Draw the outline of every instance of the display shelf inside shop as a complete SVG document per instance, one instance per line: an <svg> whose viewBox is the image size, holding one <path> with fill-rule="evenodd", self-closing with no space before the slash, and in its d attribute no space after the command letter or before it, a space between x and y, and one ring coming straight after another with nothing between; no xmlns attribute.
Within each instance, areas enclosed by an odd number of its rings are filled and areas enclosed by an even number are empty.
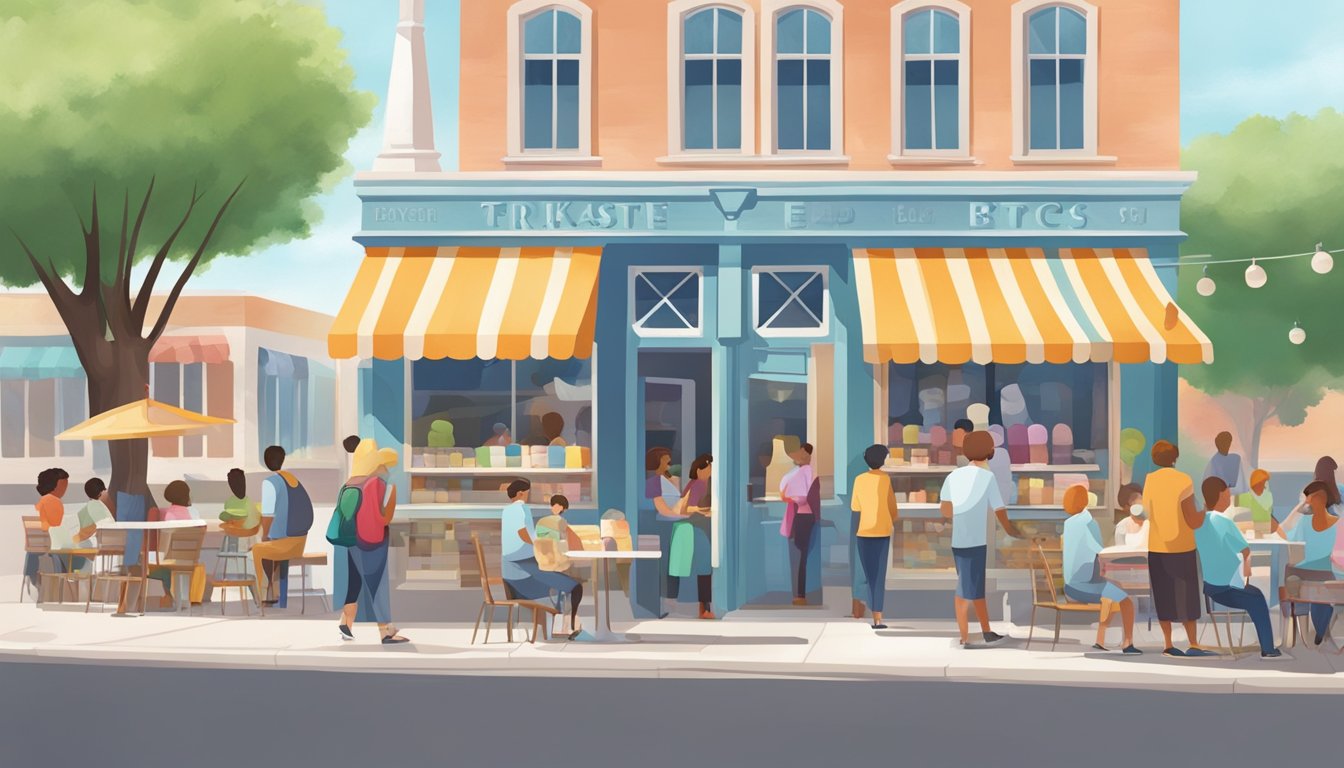
<svg viewBox="0 0 1344 768"><path fill-rule="evenodd" d="M1086 473L1101 472L1101 466L1094 464L1013 464L1010 469L1016 473ZM958 468L956 465L926 465L922 466L907 464L896 465L886 464L882 469L891 474L936 475L941 474L947 474Z"/></svg>
<svg viewBox="0 0 1344 768"><path fill-rule="evenodd" d="M592 467L584 468L519 467L411 467L406 470L408 474L416 475L471 476L502 476L531 475L562 475L577 476L593 474Z"/></svg>
<svg viewBox="0 0 1344 768"><path fill-rule="evenodd" d="M912 502L898 503L898 514L922 519L941 517L940 504L923 502L918 503ZM1011 518L1016 513L1055 513L1061 517L1065 514L1061 505L1056 504L1030 505L1009 504L1005 506Z"/></svg>
<svg viewBox="0 0 1344 768"><path fill-rule="evenodd" d="M469 504L471 503L455 504L427 503L423 504L397 504L397 519L414 520L488 520L499 521L503 507L507 505L507 500L501 500L498 505ZM568 513L597 513L598 507L591 504L571 505ZM538 517L550 514L550 508L543 503L531 503L530 508L534 515Z"/></svg>

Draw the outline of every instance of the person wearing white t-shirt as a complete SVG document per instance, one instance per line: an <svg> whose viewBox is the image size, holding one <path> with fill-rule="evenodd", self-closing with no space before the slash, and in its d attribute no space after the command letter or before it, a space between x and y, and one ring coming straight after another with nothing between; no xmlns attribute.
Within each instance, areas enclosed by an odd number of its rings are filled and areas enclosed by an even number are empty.
<svg viewBox="0 0 1344 768"><path fill-rule="evenodd" d="M972 463L953 471L947 476L940 493L940 512L952 524L952 553L957 572L957 585L954 602L961 644L965 647L969 642L969 610L974 605L985 643L995 643L1005 638L990 629L985 592L985 578L989 521L991 510L1008 535L1022 539L1022 535L1008 516L994 473L988 469L988 462L995 452L993 437L987 431L974 431L964 437L963 454Z"/></svg>

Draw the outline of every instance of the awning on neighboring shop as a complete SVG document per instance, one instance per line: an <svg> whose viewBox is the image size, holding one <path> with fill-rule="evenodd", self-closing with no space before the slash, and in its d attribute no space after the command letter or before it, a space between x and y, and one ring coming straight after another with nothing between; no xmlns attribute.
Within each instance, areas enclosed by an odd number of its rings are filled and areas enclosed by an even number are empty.
<svg viewBox="0 0 1344 768"><path fill-rule="evenodd" d="M6 346L0 349L0 378L34 380L68 378L82 378L85 374L73 346Z"/></svg>
<svg viewBox="0 0 1344 768"><path fill-rule="evenodd" d="M181 336L161 337L150 351L149 363L170 363L189 364L193 363L218 364L229 360L229 343L223 335L198 335L194 336Z"/></svg>
<svg viewBox="0 0 1344 768"><path fill-rule="evenodd" d="M1059 258L1047 259L1039 248L968 249L917 248L913 249L855 249L854 263L866 357L869 363L992 363L1144 362L1209 363L1214 357L1208 337L1174 304L1143 249L1060 249Z"/></svg>
<svg viewBox="0 0 1344 768"><path fill-rule="evenodd" d="M590 357L594 332L600 248L537 247L511 248L485 247L368 248L366 255L329 335L329 350L332 358L527 359Z"/></svg>

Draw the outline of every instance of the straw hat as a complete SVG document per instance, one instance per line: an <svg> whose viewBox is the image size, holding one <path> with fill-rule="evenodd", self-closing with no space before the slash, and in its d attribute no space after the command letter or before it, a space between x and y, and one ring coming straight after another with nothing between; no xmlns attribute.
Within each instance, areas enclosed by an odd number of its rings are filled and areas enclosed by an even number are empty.
<svg viewBox="0 0 1344 768"><path fill-rule="evenodd" d="M353 454L351 465L352 476L361 477L374 474L381 467L394 467L399 459L397 452L390 448L379 448L375 440L366 438L360 441Z"/></svg>

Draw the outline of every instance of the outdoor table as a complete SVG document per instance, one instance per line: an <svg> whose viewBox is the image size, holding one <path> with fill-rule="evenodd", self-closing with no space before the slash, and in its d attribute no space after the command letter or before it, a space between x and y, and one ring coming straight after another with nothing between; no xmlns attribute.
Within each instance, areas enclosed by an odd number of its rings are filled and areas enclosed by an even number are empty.
<svg viewBox="0 0 1344 768"><path fill-rule="evenodd" d="M610 586L609 563L613 561L649 559L661 559L662 553L658 550L568 550L565 555L574 560L588 560L592 562L595 586L603 592L602 596L594 595L594 617L595 625L593 631L581 633L577 639L588 642L631 642L625 634L612 632L610 621ZM600 560L601 568L596 567ZM605 609L602 605L605 598Z"/></svg>
<svg viewBox="0 0 1344 768"><path fill-rule="evenodd" d="M149 532L206 526L206 520L161 520L159 521L108 521L97 524L99 529ZM142 535L141 539L139 564L141 569L140 616L145 615L146 609L149 574L148 555L149 535ZM117 612L113 616L129 616L129 613Z"/></svg>

